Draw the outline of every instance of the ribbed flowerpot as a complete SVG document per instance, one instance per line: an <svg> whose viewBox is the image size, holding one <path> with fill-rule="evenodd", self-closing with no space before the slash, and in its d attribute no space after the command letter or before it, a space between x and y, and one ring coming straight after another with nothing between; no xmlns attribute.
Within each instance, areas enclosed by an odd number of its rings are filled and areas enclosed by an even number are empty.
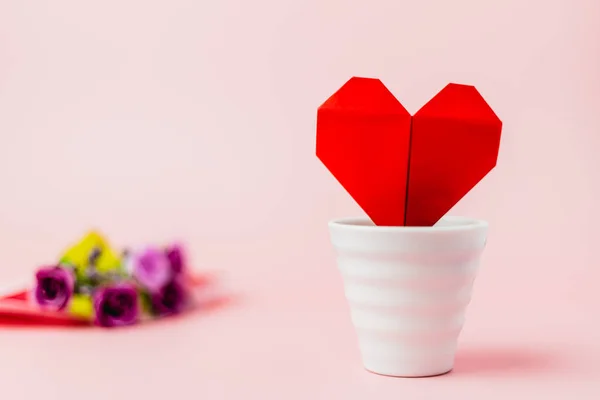
<svg viewBox="0 0 600 400"><path fill-rule="evenodd" d="M349 218L329 222L331 241L337 253L337 263L343 279L344 288L364 365L367 370L378 374L405 377L421 377L439 375L450 371L453 367L458 338L463 326L482 252L485 246L487 233L487 222L463 217L446 217L433 227L376 227L367 218Z"/></svg>

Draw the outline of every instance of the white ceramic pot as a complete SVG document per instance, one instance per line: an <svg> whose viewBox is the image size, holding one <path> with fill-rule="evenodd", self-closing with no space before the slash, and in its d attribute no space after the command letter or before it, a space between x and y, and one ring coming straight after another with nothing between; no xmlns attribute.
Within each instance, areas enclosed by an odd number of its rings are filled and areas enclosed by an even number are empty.
<svg viewBox="0 0 600 400"><path fill-rule="evenodd" d="M466 309L471 297L473 283L478 269L480 257L486 242L488 222L460 217L445 217L433 227L377 227L367 218L351 218L336 220L329 223L330 236L337 253L337 263L342 275L346 297L350 307L352 321L356 331L363 363L366 369L377 374L405 377L421 377L439 375L450 371L453 367L458 337L463 327Z"/></svg>

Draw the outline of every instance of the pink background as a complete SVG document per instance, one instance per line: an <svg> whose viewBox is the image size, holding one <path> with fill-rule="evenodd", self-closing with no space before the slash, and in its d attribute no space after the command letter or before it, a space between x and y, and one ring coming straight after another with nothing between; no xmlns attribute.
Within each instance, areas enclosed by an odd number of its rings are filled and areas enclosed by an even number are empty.
<svg viewBox="0 0 600 400"><path fill-rule="evenodd" d="M597 0L411 1L375 0L356 2L333 0L224 0L218 1L158 0L0 0L0 283L28 278L38 264L54 260L61 248L93 226L100 228L118 244L184 238L189 242L196 268L217 274L235 301L192 317L133 330L87 331L0 329L1 399L89 399L152 398L360 399L369 398L494 398L599 399L600 359L598 228L600 117L600 4ZM475 84L505 123L498 168L451 212L490 220L491 232L453 373L439 378L408 380L378 377L362 370L326 226L330 218L363 214L314 156L315 108L352 75L380 77L412 113L450 81Z"/></svg>

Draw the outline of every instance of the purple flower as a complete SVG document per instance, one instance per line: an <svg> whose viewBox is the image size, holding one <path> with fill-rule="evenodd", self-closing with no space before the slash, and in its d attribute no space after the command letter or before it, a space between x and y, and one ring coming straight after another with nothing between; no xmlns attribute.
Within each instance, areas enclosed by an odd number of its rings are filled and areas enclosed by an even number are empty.
<svg viewBox="0 0 600 400"><path fill-rule="evenodd" d="M178 313L184 308L187 303L188 297L188 288L184 283L183 279L173 279L158 291L154 293L150 294L151 303L153 314L161 316Z"/></svg>
<svg viewBox="0 0 600 400"><path fill-rule="evenodd" d="M134 286L127 283L119 283L111 286L102 287L96 290L93 297L93 301L95 317L95 324L104 327L113 327L131 325L137 321L139 313L138 295Z"/></svg>
<svg viewBox="0 0 600 400"><path fill-rule="evenodd" d="M135 253L130 256L131 272L133 276L142 287L151 292L155 292L159 290L169 282L172 276L171 266L168 258L165 252L159 249L149 247L138 253Z"/></svg>
<svg viewBox="0 0 600 400"><path fill-rule="evenodd" d="M58 311L63 310L67 305L73 294L74 290L75 278L72 270L58 266L40 268L36 273L36 282L34 290L34 295L36 303L40 306L47 309Z"/></svg>
<svg viewBox="0 0 600 400"><path fill-rule="evenodd" d="M185 266L185 261L182 246L177 244L169 246L166 250L166 254L170 264L171 270L174 275L178 275L184 273L186 265Z"/></svg>

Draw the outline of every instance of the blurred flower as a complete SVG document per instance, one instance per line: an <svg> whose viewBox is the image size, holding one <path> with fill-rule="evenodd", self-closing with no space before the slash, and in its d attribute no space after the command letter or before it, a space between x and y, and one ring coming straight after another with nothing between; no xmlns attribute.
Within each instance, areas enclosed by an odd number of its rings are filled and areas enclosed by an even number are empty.
<svg viewBox="0 0 600 400"><path fill-rule="evenodd" d="M153 247L149 247L139 252L134 253L129 256L130 269L131 273L138 283L151 293L155 292L159 290L168 283L173 275L171 270L171 266L168 258L164 251Z"/></svg>
<svg viewBox="0 0 600 400"><path fill-rule="evenodd" d="M178 313L183 310L187 303L188 297L188 288L184 279L177 279L177 278L170 281L159 290L150 294L150 298L152 310L152 313L156 315L161 316Z"/></svg>
<svg viewBox="0 0 600 400"><path fill-rule="evenodd" d="M93 297L93 305L96 325L107 327L113 327L130 325L136 322L138 318L139 312L138 294L134 286L127 283L119 283L111 286L102 287L96 290Z"/></svg>
<svg viewBox="0 0 600 400"><path fill-rule="evenodd" d="M122 260L119 253L110 248L105 248L97 258L95 262L95 267L98 272L102 273L113 272L117 272L122 270Z"/></svg>
<svg viewBox="0 0 600 400"><path fill-rule="evenodd" d="M36 281L34 291L34 297L37 304L44 308L59 311L64 309L67 305L73 294L75 281L74 275L72 270L68 268L64 268L60 266L42 267L36 273Z"/></svg>
<svg viewBox="0 0 600 400"><path fill-rule="evenodd" d="M94 265L88 265L88 267L83 270L81 275L82 281L83 281L88 285L93 287L98 285L102 282L103 275L98 272Z"/></svg>
<svg viewBox="0 0 600 400"><path fill-rule="evenodd" d="M184 273L186 268L184 255L182 246L178 244L173 244L166 249L166 254L170 264L171 270L174 275L178 275Z"/></svg>
<svg viewBox="0 0 600 400"><path fill-rule="evenodd" d="M84 274L88 265L92 265L100 272L107 272L121 269L122 261L120 255L112 249L110 247L107 240L99 233L92 231L87 234L77 243L66 251L61 258L61 263L73 265L76 269L78 275Z"/></svg>
<svg viewBox="0 0 600 400"><path fill-rule="evenodd" d="M94 313L94 309L92 299L89 294L75 294L70 301L68 309L70 314L79 317L87 319L92 319Z"/></svg>

